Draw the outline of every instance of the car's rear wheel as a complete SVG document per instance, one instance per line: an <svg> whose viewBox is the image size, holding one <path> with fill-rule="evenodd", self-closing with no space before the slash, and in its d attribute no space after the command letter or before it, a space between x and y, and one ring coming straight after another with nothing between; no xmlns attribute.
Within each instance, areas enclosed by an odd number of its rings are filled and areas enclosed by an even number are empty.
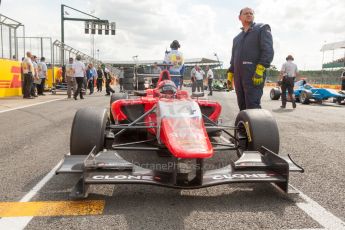
<svg viewBox="0 0 345 230"><path fill-rule="evenodd" d="M281 94L281 92L279 88L272 88L270 92L270 96L271 100L278 100L280 98Z"/></svg>
<svg viewBox="0 0 345 230"><path fill-rule="evenodd" d="M107 109L103 108L87 107L78 110L75 115L72 125L70 140L70 155L88 155L94 147L96 147L95 152L98 152L102 150L104 146L106 125L108 120Z"/></svg>
<svg viewBox="0 0 345 230"><path fill-rule="evenodd" d="M235 123L236 130L235 131L235 136L238 141L237 143L240 148L240 151L238 151L238 155L241 156L243 151L257 151L263 146L277 154L279 153L279 144L280 146L279 132L276 121L273 117L271 113L266 110L262 109L250 109L246 110L240 111L236 118Z"/></svg>

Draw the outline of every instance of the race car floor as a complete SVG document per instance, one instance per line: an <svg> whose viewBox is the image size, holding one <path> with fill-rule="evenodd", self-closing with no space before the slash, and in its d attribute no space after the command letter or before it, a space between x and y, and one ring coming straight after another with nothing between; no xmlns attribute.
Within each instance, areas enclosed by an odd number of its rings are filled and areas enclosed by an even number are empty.
<svg viewBox="0 0 345 230"><path fill-rule="evenodd" d="M89 96L84 100L67 100L65 95L50 95L32 100L14 99L0 100L0 122L3 133L0 137L0 229L151 229L308 229L345 229L345 194L342 192L345 186L343 138L345 127L343 120L345 116L345 107L329 103L322 105L317 104L307 105L297 104L297 109L279 109L280 101L270 101L267 89L262 100L263 107L271 112L276 119L280 130L281 146L281 153L290 153L293 159L307 170L304 174L291 174L290 184L298 190L299 194L285 195L269 184L232 184L194 190L177 190L144 185L109 185L91 186L89 198L83 201L70 200L68 194L79 177L72 175L55 175L55 171L64 155L69 152L69 133L74 114L77 109L87 106L106 107L109 103L109 98L99 93ZM221 102L223 106L223 123L233 123L238 111L234 92L215 92L212 98ZM236 153L223 152L214 156L209 162L217 167L219 163L226 162ZM129 157L156 162L157 156L148 156L143 153L124 153Z"/></svg>

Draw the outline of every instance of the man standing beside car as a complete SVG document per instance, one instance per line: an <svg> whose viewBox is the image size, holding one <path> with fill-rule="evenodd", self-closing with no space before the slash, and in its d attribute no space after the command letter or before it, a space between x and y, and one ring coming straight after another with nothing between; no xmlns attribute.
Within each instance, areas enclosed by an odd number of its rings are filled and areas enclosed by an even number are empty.
<svg viewBox="0 0 345 230"><path fill-rule="evenodd" d="M286 61L282 66L280 74L281 79L282 83L281 87L282 93L282 103L281 108L285 109L287 100L286 97L286 90L288 93L288 95L291 100L293 109L294 108L296 108L296 104L294 96L294 92L293 87L294 89L294 83L295 79L298 74L298 70L297 66L293 61L294 59L292 55L289 55L286 57Z"/></svg>
<svg viewBox="0 0 345 230"><path fill-rule="evenodd" d="M341 90L344 91L345 91L345 70L344 70L341 75L342 85L341 86Z"/></svg>
<svg viewBox="0 0 345 230"><path fill-rule="evenodd" d="M230 81L234 80L238 105L240 110L261 108L261 98L263 94L263 89L265 81L265 72L266 68L269 68L274 56L273 43L270 26L268 24L256 23L254 21L254 11L250 8L246 7L240 11L239 18L242 24L242 30L233 40L232 54L231 57L228 80Z"/></svg>

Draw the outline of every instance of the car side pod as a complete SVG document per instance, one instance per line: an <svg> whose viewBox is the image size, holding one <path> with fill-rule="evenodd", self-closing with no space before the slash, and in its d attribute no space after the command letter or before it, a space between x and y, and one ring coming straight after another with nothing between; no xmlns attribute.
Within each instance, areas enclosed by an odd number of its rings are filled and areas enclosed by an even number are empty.
<svg viewBox="0 0 345 230"><path fill-rule="evenodd" d="M180 189L196 189L224 184L237 183L271 183L281 191L288 193L290 172L304 172L304 169L298 165L288 156L281 156L276 154L264 147L257 151L244 151L241 157L236 161L222 168L209 170L205 170L202 158L197 158L195 167L189 167L187 159L181 163L177 157L177 164L167 165L172 170L166 171L161 168L149 169L127 161L120 156L116 151L112 150L95 153L95 147L88 156L82 155L65 155L64 161L57 170L56 173L70 173L80 175L80 179L71 192L70 197L76 199L82 199L87 197L89 184L146 184L166 187Z"/></svg>

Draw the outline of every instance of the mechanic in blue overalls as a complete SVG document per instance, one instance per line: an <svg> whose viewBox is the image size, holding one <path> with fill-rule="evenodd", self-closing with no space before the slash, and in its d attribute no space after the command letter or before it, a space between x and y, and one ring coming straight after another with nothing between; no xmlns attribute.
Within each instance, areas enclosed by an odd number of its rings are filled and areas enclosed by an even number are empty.
<svg viewBox="0 0 345 230"><path fill-rule="evenodd" d="M175 40L170 44L171 51L165 53L164 63L165 63L172 66L168 68L171 75L179 75L171 77L171 80L175 83L176 87L178 87L181 81L181 75L183 78L184 68L184 60L182 52L178 51L178 50L180 47L179 41Z"/></svg>
<svg viewBox="0 0 345 230"><path fill-rule="evenodd" d="M239 19L243 25L242 30L233 40L232 54L230 64L228 79L230 81L234 80L235 90L236 90L238 106L240 110L259 108L261 108L261 100L265 79L265 69L269 67L274 55L273 43L270 26L266 24L254 23L254 11L249 8L243 8L240 12Z"/></svg>

